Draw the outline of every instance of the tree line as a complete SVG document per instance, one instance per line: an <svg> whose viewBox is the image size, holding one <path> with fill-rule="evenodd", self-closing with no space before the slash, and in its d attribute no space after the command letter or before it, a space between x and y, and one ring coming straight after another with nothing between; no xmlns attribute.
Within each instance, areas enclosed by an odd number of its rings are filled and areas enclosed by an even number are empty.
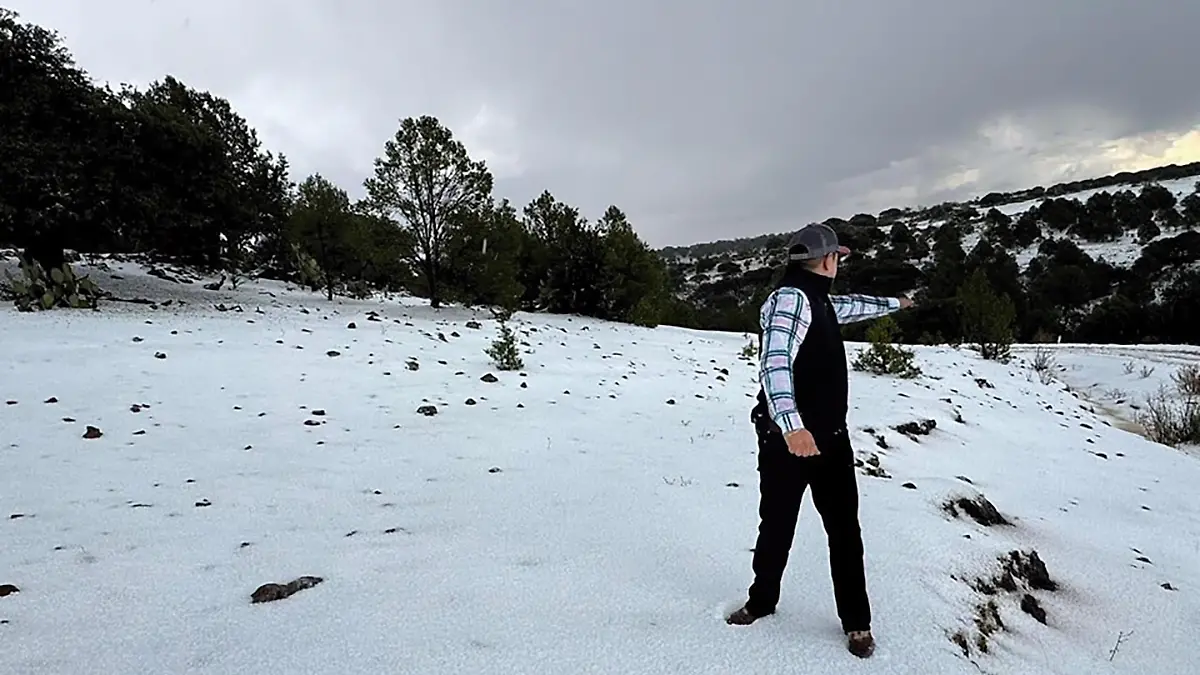
<svg viewBox="0 0 1200 675"><path fill-rule="evenodd" d="M233 277L258 276L295 282L333 297L399 290L426 297L434 307L449 302L583 315L650 326L664 324L712 330L757 332L759 307L780 271L778 264L746 270L736 261L702 260L689 266L647 247L619 207L611 206L594 222L547 191L520 208L493 193L493 176L437 118L407 116L382 146L359 200L319 173L293 183L286 158L263 147L253 127L224 99L168 76L143 88L99 86L78 66L58 35L0 8L0 242L20 249L29 275L11 286L25 295L20 306L88 306L98 290L74 277L63 251L145 254ZM940 224L922 233L906 224L903 209L827 221L857 253L836 281L838 291L894 295L916 291L919 307L898 317L900 341L947 342L993 339L1028 341L1058 339L1092 342L1199 341L1200 235L1192 229L1163 238L1162 231L1200 225L1200 191L1179 200L1167 189L1149 183L1139 191L1099 192L1084 201L1054 196L1015 218L976 202L928 207ZM1130 232L1146 243L1131 269L1088 255L1071 240L1110 241ZM1038 245L1032 262L1022 270L1009 250ZM785 237L765 234L753 243L779 255ZM694 284L695 275L719 266L717 280ZM973 232L982 235L969 253L962 243ZM1196 167L1163 167L1172 176ZM848 327L849 338L861 338L862 327Z"/></svg>
<svg viewBox="0 0 1200 675"><path fill-rule="evenodd" d="M249 275L292 281L334 295L363 296L377 290L412 292L427 298L434 307L450 302L585 315L655 326L675 311L663 260L640 239L624 213L612 205L594 222L546 191L521 209L494 195L492 175L437 118L426 115L403 118L393 137L386 140L358 201L319 172L293 184L286 157L264 148L253 127L222 97L195 89L169 75L141 90L124 84L118 90L92 82L54 31L21 21L16 13L0 8L0 130L0 243L18 247L30 269L39 268L43 285L54 286L65 263L64 249L90 253L143 254L238 278Z"/></svg>
<svg viewBox="0 0 1200 675"><path fill-rule="evenodd" d="M904 220L883 224L830 219L826 221L856 253L842 268L835 286L839 291L891 295L914 293L919 306L897 317L899 340L911 343L950 343L976 340L982 332L1006 342L1064 341L1098 343L1200 343L1200 184L1180 199L1163 186L1151 182L1136 190L1102 191L1083 199L1051 197L1014 218L993 207L984 212L966 203L946 209L941 222L920 230ZM668 270L674 279L696 279L715 269L718 278L692 285L686 293L702 328L756 331L759 305L777 278L784 235L761 238L771 266L745 268L740 260L711 257L693 261L672 260ZM1077 242L1117 242L1111 251L1137 256L1130 264L1086 253ZM865 326L846 326L847 337L863 339ZM1027 265L1019 264L1013 251L1032 252ZM968 250L963 246L974 234L976 241Z"/></svg>

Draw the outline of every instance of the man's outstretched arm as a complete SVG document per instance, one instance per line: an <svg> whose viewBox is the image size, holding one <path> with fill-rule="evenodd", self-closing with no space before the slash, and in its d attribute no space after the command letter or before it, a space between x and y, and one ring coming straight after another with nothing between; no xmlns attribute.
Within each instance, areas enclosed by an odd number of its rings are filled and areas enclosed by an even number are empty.
<svg viewBox="0 0 1200 675"><path fill-rule="evenodd" d="M770 415L784 433L803 429L795 398L793 364L800 346L804 339L811 321L811 309L802 292L793 288L782 288L772 294L764 304L760 313L760 325L763 331L759 376L766 398Z"/></svg>
<svg viewBox="0 0 1200 675"><path fill-rule="evenodd" d="M883 297L858 294L831 295L830 300L834 307L839 323L845 324L863 321L880 317L894 312L912 304L905 298Z"/></svg>

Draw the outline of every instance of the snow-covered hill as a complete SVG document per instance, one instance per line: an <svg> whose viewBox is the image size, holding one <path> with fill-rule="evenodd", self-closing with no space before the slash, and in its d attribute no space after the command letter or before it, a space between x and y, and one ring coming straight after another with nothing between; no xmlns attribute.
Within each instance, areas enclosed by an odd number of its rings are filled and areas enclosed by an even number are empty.
<svg viewBox="0 0 1200 675"><path fill-rule="evenodd" d="M781 242L786 240L786 233L773 238L767 237L719 246L710 244L667 250L666 259L678 268L684 280L684 290L691 291L705 285L718 283L781 264L783 257ZM1146 239L1139 238L1136 228L1131 228L1113 241L1094 241L1069 233L1053 232L1043 227L1042 236L1028 246L1006 249L1016 260L1021 269L1025 269L1037 254L1039 246L1048 238L1064 239L1072 242L1093 259L1106 261L1117 267L1128 268L1138 259L1145 247L1153 242L1175 237L1194 228L1187 223L1172 225L1163 223L1157 236ZM948 209L917 209L889 209L875 221L885 235L896 223L907 227L916 239L929 248L937 228L952 216ZM963 249L969 253L984 236L986 226L982 220L991 207L1015 220L1052 197L1042 197L988 207L981 205L979 199L949 206L973 210L974 216L960 239ZM1128 190L1137 195L1147 183L1168 189L1178 202L1197 191L1198 176L1177 179L1113 185L1053 195L1055 199L1076 200L1082 203L1101 191L1113 194ZM932 253L910 259L906 261L920 266L932 261ZM876 245L856 252L860 256L869 256L879 251Z"/></svg>
<svg viewBox="0 0 1200 675"><path fill-rule="evenodd" d="M155 304L108 303L102 311L0 312L0 603L0 673L371 673L698 673L770 672L1191 674L1200 666L1189 639L1200 620L1200 460L1122 430L1097 406L1022 367L983 362L964 349L917 348L925 376L913 382L854 375L853 440L860 458L863 525L878 647L875 659L862 663L846 652L835 616L822 528L806 499L778 614L748 627L728 627L721 616L744 599L757 523L755 444L747 416L755 389L753 364L739 356L747 337L668 328L646 329L567 317L516 315L526 371L497 372L484 352L498 332L490 315L457 308L434 311L410 300L326 301L267 281L216 292L147 276L137 265L113 263L98 279L118 295ZM1056 590L1017 579L1011 591L992 583L1013 551L1038 554ZM317 576L287 600L252 603L256 588ZM983 496L1011 524L984 526L963 503Z"/></svg>

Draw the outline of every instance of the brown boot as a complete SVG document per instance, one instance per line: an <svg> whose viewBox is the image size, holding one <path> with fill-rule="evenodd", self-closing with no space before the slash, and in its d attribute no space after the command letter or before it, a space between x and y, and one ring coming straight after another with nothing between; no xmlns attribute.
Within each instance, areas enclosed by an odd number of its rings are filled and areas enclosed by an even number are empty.
<svg viewBox="0 0 1200 675"><path fill-rule="evenodd" d="M749 625L762 617L752 613L744 606L731 614L726 618L726 622L731 625Z"/></svg>
<svg viewBox="0 0 1200 675"><path fill-rule="evenodd" d="M865 631L853 631L848 633L848 650L854 655L860 658L869 658L874 652L875 643L870 629Z"/></svg>

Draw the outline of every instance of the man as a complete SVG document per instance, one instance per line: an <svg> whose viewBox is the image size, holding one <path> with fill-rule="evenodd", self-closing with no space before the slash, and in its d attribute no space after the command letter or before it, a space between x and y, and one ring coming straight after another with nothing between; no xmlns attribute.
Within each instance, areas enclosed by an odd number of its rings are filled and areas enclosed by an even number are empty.
<svg viewBox="0 0 1200 675"><path fill-rule="evenodd" d="M912 305L908 298L884 298L860 295L829 295L840 261L851 254L829 226L814 223L797 232L788 243L788 263L783 277L760 311L762 332L759 397L751 416L758 439L758 470L760 474L760 522L753 560L754 579L746 604L727 618L729 624L747 625L775 611L804 491L811 486L813 501L827 534L835 601L850 653L864 659L875 651L864 571L864 552L858 516L858 498L854 458L847 431L848 387L847 359L839 325L878 317Z"/></svg>

